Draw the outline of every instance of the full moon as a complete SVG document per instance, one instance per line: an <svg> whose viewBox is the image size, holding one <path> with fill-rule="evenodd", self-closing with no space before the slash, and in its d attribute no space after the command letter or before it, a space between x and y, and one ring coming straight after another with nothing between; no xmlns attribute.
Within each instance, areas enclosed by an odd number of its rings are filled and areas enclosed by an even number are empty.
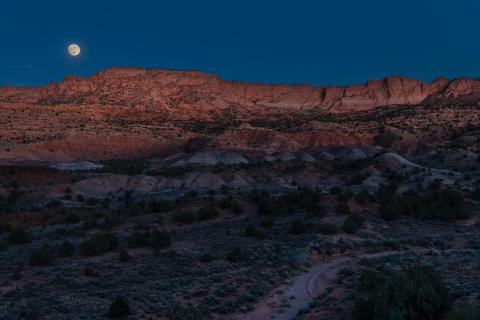
<svg viewBox="0 0 480 320"><path fill-rule="evenodd" d="M79 55L81 51L80 47L76 44L70 44L68 47L68 51L69 55L73 56L77 56Z"/></svg>

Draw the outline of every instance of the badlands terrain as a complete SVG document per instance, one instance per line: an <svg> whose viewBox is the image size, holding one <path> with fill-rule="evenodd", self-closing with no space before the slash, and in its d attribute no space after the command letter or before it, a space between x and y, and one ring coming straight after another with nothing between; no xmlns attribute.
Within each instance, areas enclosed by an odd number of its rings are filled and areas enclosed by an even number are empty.
<svg viewBox="0 0 480 320"><path fill-rule="evenodd" d="M112 68L87 77L69 77L61 82L38 87L0 87L0 319L360 319L480 319L480 80L439 78L427 83L396 76L350 86L269 85L226 81L201 72L132 68Z"/></svg>

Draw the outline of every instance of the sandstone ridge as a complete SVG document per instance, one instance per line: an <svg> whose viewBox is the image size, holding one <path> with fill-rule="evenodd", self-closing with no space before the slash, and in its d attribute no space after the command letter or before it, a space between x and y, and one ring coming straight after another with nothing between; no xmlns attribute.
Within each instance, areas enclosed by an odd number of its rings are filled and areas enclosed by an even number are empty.
<svg viewBox="0 0 480 320"><path fill-rule="evenodd" d="M222 109L235 105L253 111L257 109L303 110L317 108L321 110L337 113L372 109L380 106L395 105L415 105L423 102L440 103L444 100L463 102L470 102L480 97L480 80L463 78L450 81L444 78L439 78L427 83L400 76L392 76L379 80L372 80L362 84L343 86L328 86L316 87L302 84L296 85L247 83L236 81L226 81L212 75L194 71L179 71L163 69L151 69L116 67L96 73L89 77L68 76L60 83L51 83L40 87L24 88L6 87L0 88L0 103L23 103L43 105L69 104L76 105L146 106L159 109L172 110L187 107L196 110L207 110Z"/></svg>

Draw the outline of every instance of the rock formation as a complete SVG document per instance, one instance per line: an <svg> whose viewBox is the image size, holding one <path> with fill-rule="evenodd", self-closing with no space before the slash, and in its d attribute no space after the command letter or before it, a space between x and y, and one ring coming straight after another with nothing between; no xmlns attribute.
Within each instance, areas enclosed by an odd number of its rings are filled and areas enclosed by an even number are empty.
<svg viewBox="0 0 480 320"><path fill-rule="evenodd" d="M325 111L336 112L346 112L370 109L376 107L397 104L419 104L428 98L433 99L468 97L480 97L480 80L463 78L451 81L444 78L438 78L429 83L422 82L403 77L393 76L356 85L344 86L331 86L317 87L305 85L262 84L222 80L215 76L194 71L180 71L157 69L123 68L111 68L86 78L71 76L67 77L61 82L34 88L0 88L0 102L36 104L41 105L71 104L80 105L101 105L124 106L141 105L160 109L171 110L186 107L196 110L209 110L222 109L235 105L252 110L257 108L298 109L318 108Z"/></svg>
<svg viewBox="0 0 480 320"><path fill-rule="evenodd" d="M480 99L480 80L464 78L450 80L439 78L427 83L403 77L394 76L357 85L316 87L307 85L262 84L223 80L215 76L194 71L132 68L111 68L86 77L69 76L61 82L38 87L0 87L0 163L11 163L30 161L59 161L90 160L112 158L146 157L190 150L192 141L207 143L209 147L268 153L298 151L308 148L332 145L373 144L378 124L373 118L371 125L360 128L358 123L343 121L343 117L358 112L368 112L382 106L471 105L476 106ZM404 131L404 142L413 144L418 137L409 130ZM446 114L445 121L449 121L450 114ZM336 121L328 121L332 117L337 117Z"/></svg>

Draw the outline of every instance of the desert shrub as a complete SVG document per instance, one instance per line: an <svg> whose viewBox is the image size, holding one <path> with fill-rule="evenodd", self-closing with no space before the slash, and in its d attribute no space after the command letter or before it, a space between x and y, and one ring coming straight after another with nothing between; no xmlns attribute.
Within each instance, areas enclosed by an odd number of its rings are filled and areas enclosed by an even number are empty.
<svg viewBox="0 0 480 320"><path fill-rule="evenodd" d="M386 220L392 221L398 219L403 212L403 210L399 202L395 200L388 202L387 204L381 205L379 209L379 213L382 218Z"/></svg>
<svg viewBox="0 0 480 320"><path fill-rule="evenodd" d="M257 239L261 240L265 239L266 235L265 234L262 230L258 229L252 224L251 224L247 226L245 230L245 235L248 237L253 237Z"/></svg>
<svg viewBox="0 0 480 320"><path fill-rule="evenodd" d="M475 188L472 194L473 198L477 200L480 200L480 182L477 182L478 184Z"/></svg>
<svg viewBox="0 0 480 320"><path fill-rule="evenodd" d="M396 185L394 184L387 185L381 184L377 193L376 196L375 200L379 203L383 205L388 203L394 197L396 189Z"/></svg>
<svg viewBox="0 0 480 320"><path fill-rule="evenodd" d="M232 189L228 186L224 184L222 184L220 190L223 195L228 195L231 190ZM224 166L222 165L216 165L219 166ZM219 172L221 172L220 170Z"/></svg>
<svg viewBox="0 0 480 320"><path fill-rule="evenodd" d="M337 201L340 202L347 202L349 198L349 196L345 193L341 193L337 194Z"/></svg>
<svg viewBox="0 0 480 320"><path fill-rule="evenodd" d="M218 206L221 209L227 209L232 207L232 199L230 195L229 197L225 197L219 201Z"/></svg>
<svg viewBox="0 0 480 320"><path fill-rule="evenodd" d="M337 203L335 207L335 211L337 215L349 215L351 212L350 207L349 207L347 202L345 201L337 201Z"/></svg>
<svg viewBox="0 0 480 320"><path fill-rule="evenodd" d="M9 213L16 210L16 204L19 198L23 193L23 192L18 190L18 185L12 184L12 188L6 198L0 196L0 212L3 213Z"/></svg>
<svg viewBox="0 0 480 320"><path fill-rule="evenodd" d="M119 225L123 222L125 218L121 215L117 213L111 213L105 217L103 222L100 227L105 230L110 230Z"/></svg>
<svg viewBox="0 0 480 320"><path fill-rule="evenodd" d="M199 261L203 263L207 263L212 262L215 258L212 254L208 253L201 255L199 259Z"/></svg>
<svg viewBox="0 0 480 320"><path fill-rule="evenodd" d="M95 198L89 197L85 202L86 205L89 206L96 206L97 202L97 200Z"/></svg>
<svg viewBox="0 0 480 320"><path fill-rule="evenodd" d="M137 231L130 235L127 240L129 247L133 248L140 247L150 247L154 249L161 249L167 247L171 245L171 236L169 232L163 231L156 230L149 232L143 232Z"/></svg>
<svg viewBox="0 0 480 320"><path fill-rule="evenodd" d="M369 200L370 196L368 191L364 189L359 192L359 193L355 195L355 201L360 204L364 205Z"/></svg>
<svg viewBox="0 0 480 320"><path fill-rule="evenodd" d="M57 208L62 206L62 202L59 200L52 200L46 204L46 207L49 208Z"/></svg>
<svg viewBox="0 0 480 320"><path fill-rule="evenodd" d="M65 223L68 224L76 224L80 222L80 216L78 214L74 213L69 213L65 218Z"/></svg>
<svg viewBox="0 0 480 320"><path fill-rule="evenodd" d="M347 233L354 233L363 225L364 219L359 215L350 215L344 220L343 225L343 230Z"/></svg>
<svg viewBox="0 0 480 320"><path fill-rule="evenodd" d="M84 256L91 256L100 255L113 250L117 249L118 245L118 240L115 234L108 233L102 234L97 234L93 236L89 239L83 241L80 245L80 253Z"/></svg>
<svg viewBox="0 0 480 320"><path fill-rule="evenodd" d="M128 304L126 300L122 297L117 297L113 302L110 307L108 313L108 317L112 319L122 319L127 317L130 313L130 309Z"/></svg>
<svg viewBox="0 0 480 320"><path fill-rule="evenodd" d="M374 270L370 269L364 269L361 273L359 281L359 287L363 290L374 290L378 287L381 286L385 278L382 274Z"/></svg>
<svg viewBox="0 0 480 320"><path fill-rule="evenodd" d="M291 234L296 235L302 234L306 232L307 231L307 227L304 222L300 219L297 219L291 222L290 231Z"/></svg>
<svg viewBox="0 0 480 320"><path fill-rule="evenodd" d="M23 315L22 319L32 320L36 320L43 319L43 314L41 305L37 303L33 302L28 302L20 308L20 314Z"/></svg>
<svg viewBox="0 0 480 320"><path fill-rule="evenodd" d="M194 222L195 222L196 218L195 215L188 211L178 210L177 210L173 213L172 217L172 221L183 224L190 224Z"/></svg>
<svg viewBox="0 0 480 320"><path fill-rule="evenodd" d="M121 250L119 254L119 260L122 262L129 262L131 261L131 257L127 251L125 250Z"/></svg>
<svg viewBox="0 0 480 320"><path fill-rule="evenodd" d="M12 244L25 244L30 242L31 241L31 237L29 232L24 229L20 227L18 227L9 232L7 239Z"/></svg>
<svg viewBox="0 0 480 320"><path fill-rule="evenodd" d="M103 160L99 162L105 166L96 170L98 172L102 172L119 174L132 175L137 175L141 174L148 168L148 164L146 160L142 159L114 159L110 160Z"/></svg>
<svg viewBox="0 0 480 320"><path fill-rule="evenodd" d="M184 307L185 306L176 305L169 311L168 318L170 320L201 320L211 318L209 317L205 317L201 311L194 308L190 306Z"/></svg>
<svg viewBox="0 0 480 320"><path fill-rule="evenodd" d="M12 229L11 225L5 222L0 222L0 234L7 233L11 232L12 230Z"/></svg>
<svg viewBox="0 0 480 320"><path fill-rule="evenodd" d="M20 264L15 267L14 272L12 276L12 279L15 280L20 280L22 277L22 273L24 269L24 266L21 264Z"/></svg>
<svg viewBox="0 0 480 320"><path fill-rule="evenodd" d="M244 213L244 209L239 202L234 200L233 202L232 200L232 205L231 207L232 211L235 215L239 215Z"/></svg>
<svg viewBox="0 0 480 320"><path fill-rule="evenodd" d="M171 244L171 237L170 233L166 231L154 230L151 234L151 241L150 246L155 249L162 249L170 246Z"/></svg>
<svg viewBox="0 0 480 320"><path fill-rule="evenodd" d="M337 186L332 186L334 187L330 188L329 193L332 195L337 195L341 193L342 191L342 189L341 188Z"/></svg>
<svg viewBox="0 0 480 320"><path fill-rule="evenodd" d="M146 232L136 231L134 232L128 236L127 240L129 247L133 248L150 246L149 245L150 237L150 232Z"/></svg>
<svg viewBox="0 0 480 320"><path fill-rule="evenodd" d="M264 215L270 215L276 213L276 210L275 205L273 201L270 197L261 197L258 201L258 213Z"/></svg>
<svg viewBox="0 0 480 320"><path fill-rule="evenodd" d="M287 207L294 208L292 207L297 207L306 211L315 213L320 214L322 213L322 209L318 203L321 199L321 193L308 187L304 187L299 189L298 191L291 192L281 197L281 201L285 203Z"/></svg>
<svg viewBox="0 0 480 320"><path fill-rule="evenodd" d="M75 250L75 249L74 245L69 242L70 241L65 240L58 246L57 251L57 255L60 257L69 257L73 255Z"/></svg>
<svg viewBox="0 0 480 320"><path fill-rule="evenodd" d="M214 218L218 216L219 213L218 212L214 207L210 206L206 206L199 208L196 213L198 219L201 220L209 220Z"/></svg>
<svg viewBox="0 0 480 320"><path fill-rule="evenodd" d="M29 264L32 266L46 266L50 264L54 259L54 255L50 246L46 245L45 245L40 248L35 249L31 251L29 258Z"/></svg>
<svg viewBox="0 0 480 320"><path fill-rule="evenodd" d="M253 237L255 233L256 229L254 225L252 224L251 224L247 226L245 230L245 235L248 237Z"/></svg>
<svg viewBox="0 0 480 320"><path fill-rule="evenodd" d="M393 274L385 277L368 274L369 280L363 280L366 284L357 293L353 313L353 318L359 320L408 319L417 320L423 320L438 319L450 304L450 300L447 288L438 274L434 272L431 268L423 266L415 266L409 268L406 272Z"/></svg>
<svg viewBox="0 0 480 320"><path fill-rule="evenodd" d="M0 239L0 252L2 251L6 251L8 248L8 242L5 240L4 239Z"/></svg>
<svg viewBox="0 0 480 320"><path fill-rule="evenodd" d="M453 314L452 316L452 320L480 320L480 305L462 304L457 309Z"/></svg>
<svg viewBox="0 0 480 320"><path fill-rule="evenodd" d="M229 262L233 263L246 261L248 258L248 251L237 246L228 252L227 257L226 257Z"/></svg>
<svg viewBox="0 0 480 320"><path fill-rule="evenodd" d="M89 217L84 220L82 227L85 230L89 230L97 226L97 218L95 217Z"/></svg>
<svg viewBox="0 0 480 320"><path fill-rule="evenodd" d="M273 227L275 223L274 224L274 220L270 217L266 218L265 218L260 221L260 225L265 228L269 228Z"/></svg>
<svg viewBox="0 0 480 320"><path fill-rule="evenodd" d="M251 203L258 204L261 199L265 198L269 198L270 196L269 192L265 190L261 190L255 189L249 193L248 197Z"/></svg>
<svg viewBox="0 0 480 320"><path fill-rule="evenodd" d="M335 225L328 223L323 223L319 225L319 231L321 234L330 235L337 233L338 231L337 227Z"/></svg>
<svg viewBox="0 0 480 320"><path fill-rule="evenodd" d="M394 196L380 206L379 212L382 218L389 220L393 220L402 215L412 215L419 218L426 219L434 219L448 221L453 221L459 219L464 219L469 217L471 212L464 200L463 195L456 191L445 188L441 189L434 189L430 188L419 192L414 192L410 191L403 194Z"/></svg>
<svg viewBox="0 0 480 320"><path fill-rule="evenodd" d="M83 272L84 276L89 277L94 277L98 276L98 273L91 267L85 267L83 270Z"/></svg>
<svg viewBox="0 0 480 320"><path fill-rule="evenodd" d="M258 204L258 208L257 210L259 214L268 215L273 214L275 210L274 205L274 204L271 198L267 197L262 197L264 198L259 199Z"/></svg>
<svg viewBox="0 0 480 320"><path fill-rule="evenodd" d="M151 213L152 212L159 212L159 213L163 212L167 212L175 209L175 204L173 201L165 200L160 200L158 201L152 201L149 205Z"/></svg>
<svg viewBox="0 0 480 320"><path fill-rule="evenodd" d="M390 130L386 130L386 128L381 126L378 130L378 134L374 137L374 143L384 148L390 148L398 138L398 136Z"/></svg>

